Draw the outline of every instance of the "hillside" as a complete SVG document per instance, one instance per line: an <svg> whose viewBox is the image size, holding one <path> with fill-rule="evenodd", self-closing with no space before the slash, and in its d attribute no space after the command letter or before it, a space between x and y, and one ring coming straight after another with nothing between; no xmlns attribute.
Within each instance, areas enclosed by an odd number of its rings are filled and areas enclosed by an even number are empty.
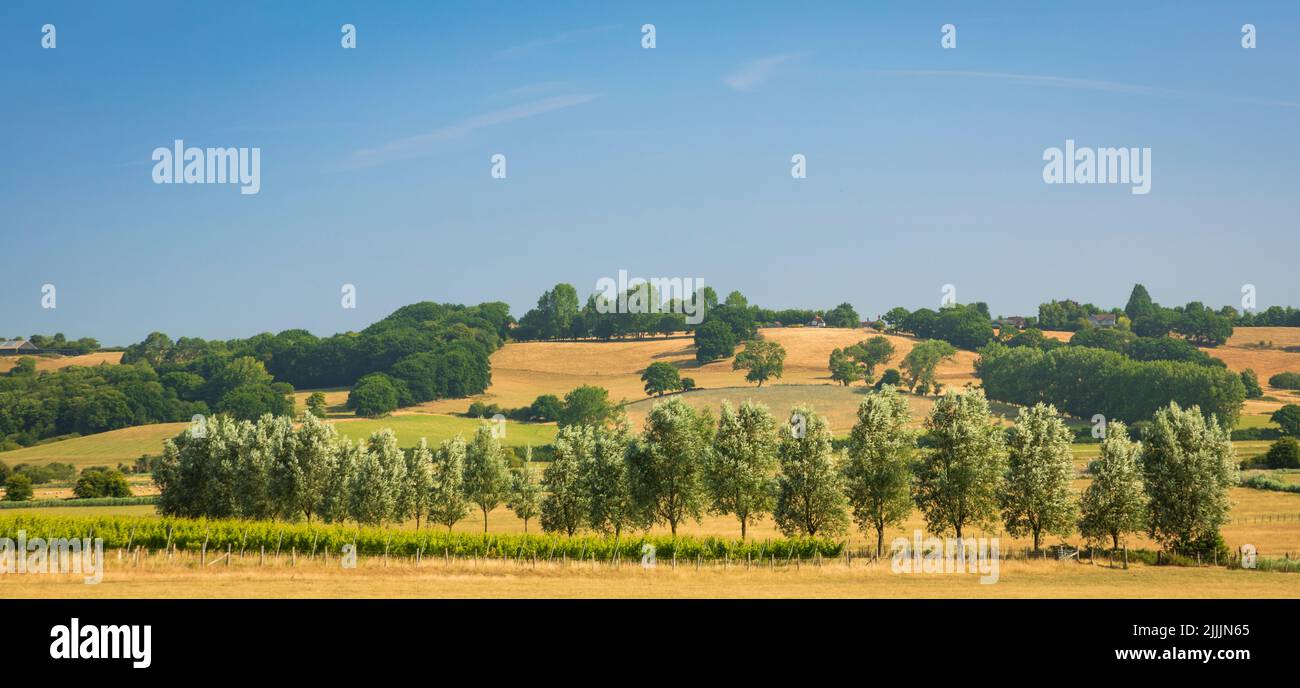
<svg viewBox="0 0 1300 688"><path fill-rule="evenodd" d="M36 363L36 369L40 371L55 370L75 365L84 366L93 366L103 363L118 364L123 355L122 351L104 351L75 356L48 355L32 356ZM6 372L13 368L22 356L6 356L0 357L0 373Z"/></svg>

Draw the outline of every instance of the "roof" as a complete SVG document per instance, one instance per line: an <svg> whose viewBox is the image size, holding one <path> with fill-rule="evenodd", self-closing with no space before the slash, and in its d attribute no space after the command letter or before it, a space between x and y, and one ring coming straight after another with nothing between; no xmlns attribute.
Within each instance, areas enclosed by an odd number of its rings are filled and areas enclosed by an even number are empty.
<svg viewBox="0 0 1300 688"><path fill-rule="evenodd" d="M28 340L20 339L16 339L14 340L0 340L0 349L16 349L30 344Z"/></svg>
<svg viewBox="0 0 1300 688"><path fill-rule="evenodd" d="M1096 314L1089 316L1093 320L1101 322L1108 321L1112 321L1116 320L1116 316L1113 314L1108 313L1104 314Z"/></svg>

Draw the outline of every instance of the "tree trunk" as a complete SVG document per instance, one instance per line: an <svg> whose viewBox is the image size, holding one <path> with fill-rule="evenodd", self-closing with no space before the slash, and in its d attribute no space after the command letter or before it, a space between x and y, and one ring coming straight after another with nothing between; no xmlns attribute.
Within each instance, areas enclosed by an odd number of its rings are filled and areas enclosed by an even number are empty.
<svg viewBox="0 0 1300 688"><path fill-rule="evenodd" d="M876 555L878 559L882 556L883 548L884 527L877 527L877 540Z"/></svg>
<svg viewBox="0 0 1300 688"><path fill-rule="evenodd" d="M1034 529L1033 534L1033 543L1034 551L1036 552L1040 550L1040 529Z"/></svg>
<svg viewBox="0 0 1300 688"><path fill-rule="evenodd" d="M1112 532L1113 549L1118 549L1119 547L1118 532Z"/></svg>
<svg viewBox="0 0 1300 688"><path fill-rule="evenodd" d="M488 511L486 507L481 507L483 512L484 522L484 534L487 534L488 530Z"/></svg>
<svg viewBox="0 0 1300 688"><path fill-rule="evenodd" d="M740 518L740 522L742 537L743 541L746 537L746 521L744 518Z"/></svg>

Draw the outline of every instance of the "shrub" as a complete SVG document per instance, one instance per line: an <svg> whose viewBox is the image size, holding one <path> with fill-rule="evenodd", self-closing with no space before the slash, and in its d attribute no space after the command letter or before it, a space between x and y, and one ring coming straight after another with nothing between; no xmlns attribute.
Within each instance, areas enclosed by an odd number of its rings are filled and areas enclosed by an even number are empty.
<svg viewBox="0 0 1300 688"><path fill-rule="evenodd" d="M1273 375L1269 379L1269 385L1281 389L1300 389L1300 373L1292 372L1284 372Z"/></svg>
<svg viewBox="0 0 1300 688"><path fill-rule="evenodd" d="M111 497L116 498L129 497L133 495L122 473L115 469L101 468L89 468L83 471L74 488L74 495L78 498L87 499Z"/></svg>
<svg viewBox="0 0 1300 688"><path fill-rule="evenodd" d="M1300 468L1300 442L1290 436L1278 440L1271 445L1265 457L1265 462L1268 467L1273 469L1288 468Z"/></svg>

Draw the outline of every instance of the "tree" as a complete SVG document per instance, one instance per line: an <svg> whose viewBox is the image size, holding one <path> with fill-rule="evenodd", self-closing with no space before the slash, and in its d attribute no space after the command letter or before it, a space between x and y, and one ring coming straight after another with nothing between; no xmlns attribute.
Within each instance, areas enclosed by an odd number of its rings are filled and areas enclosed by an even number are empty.
<svg viewBox="0 0 1300 688"><path fill-rule="evenodd" d="M893 307L882 316L882 319L887 325L890 331L902 329L905 323L911 314L906 308L900 307Z"/></svg>
<svg viewBox="0 0 1300 688"><path fill-rule="evenodd" d="M708 318L695 330L694 341L696 348L696 360L701 364L730 357L734 352L737 340L736 336L731 327L728 323L718 318Z"/></svg>
<svg viewBox="0 0 1300 688"><path fill-rule="evenodd" d="M675 391L681 388L681 381L678 369L670 363L664 362L655 362L646 368L641 377L647 395L661 396L665 393Z"/></svg>
<svg viewBox="0 0 1300 688"><path fill-rule="evenodd" d="M374 373L361 378L352 389L349 394L347 403L348 407L354 409L357 415L367 417L376 417L384 415L396 409L399 401L398 391L391 378L381 373Z"/></svg>
<svg viewBox="0 0 1300 688"><path fill-rule="evenodd" d="M832 350L829 361L829 367L831 374L831 379L845 386L849 386L856 381L864 379L864 371L861 365L842 349L838 348Z"/></svg>
<svg viewBox="0 0 1300 688"><path fill-rule="evenodd" d="M1269 469L1281 469L1300 468L1300 442L1291 437L1283 437L1272 443L1265 456L1265 462Z"/></svg>
<svg viewBox="0 0 1300 688"><path fill-rule="evenodd" d="M810 536L841 534L847 529L848 519L844 475L832 452L832 435L823 417L814 413L811 407L800 405L792 410L792 422L783 426L780 432L779 456L780 472L777 482L777 493L773 516L779 529L788 536L799 534Z"/></svg>
<svg viewBox="0 0 1300 688"><path fill-rule="evenodd" d="M1226 430L1216 423L1208 422L1197 407L1182 409L1175 402L1158 411L1143 433L1142 468L1146 491L1150 505L1149 534L1165 548L1185 553L1217 551L1221 538L1218 530L1226 520L1230 508L1229 489L1237 484L1235 453Z"/></svg>
<svg viewBox="0 0 1300 688"><path fill-rule="evenodd" d="M625 529L643 523L642 515L633 498L630 476L625 456L629 440L626 426L612 429L595 427L592 432L592 451L580 470L580 483L588 511L587 524L594 530L601 533L613 533L616 544Z"/></svg>
<svg viewBox="0 0 1300 688"><path fill-rule="evenodd" d="M478 506L483 514L484 534L488 527L488 513L507 498L510 485L510 474L504 451L489 424L481 423L466 449L464 475L464 491L467 499Z"/></svg>
<svg viewBox="0 0 1300 688"><path fill-rule="evenodd" d="M1076 517L1075 497L1071 488L1074 470L1071 449L1072 435L1053 406L1040 403L1022 410L1008 440L1008 466L1002 494L1003 518L1009 533L1014 536L1032 535L1034 551L1039 550L1043 531L1066 536L1072 531Z"/></svg>
<svg viewBox="0 0 1300 688"><path fill-rule="evenodd" d="M343 438L329 457L329 464L324 468L325 476L319 508L320 518L327 523L341 523L350 517L350 504L351 500L350 489L358 466L364 453L364 449L349 438Z"/></svg>
<svg viewBox="0 0 1300 688"><path fill-rule="evenodd" d="M542 486L533 478L532 463L532 447L527 446L521 467L513 470L507 507L524 522L524 532L527 533L529 521L538 516L543 495Z"/></svg>
<svg viewBox="0 0 1300 688"><path fill-rule="evenodd" d="M327 414L327 405L325 395L321 392L317 391L308 396L306 403L307 412L318 418L325 418Z"/></svg>
<svg viewBox="0 0 1300 688"><path fill-rule="evenodd" d="M417 531L430 511L433 495L433 453L429 450L426 438L421 438L418 445L413 449L405 453L405 481L401 489L398 512L415 518Z"/></svg>
<svg viewBox="0 0 1300 688"><path fill-rule="evenodd" d="M463 439L459 436L442 441L434 453L431 467L429 508L428 517L430 522L446 526L449 533L453 525L467 516L469 503L465 495L464 484L466 445Z"/></svg>
<svg viewBox="0 0 1300 688"><path fill-rule="evenodd" d="M27 476L20 473L14 473L8 477L5 483L5 500L13 502L22 501L30 501L33 496L32 482Z"/></svg>
<svg viewBox="0 0 1300 688"><path fill-rule="evenodd" d="M310 524L314 514L320 510L331 466L335 463L334 455L338 450L338 434L336 428L309 413L303 417L301 424L293 433L292 442L284 451L276 452L268 469L270 495L280 515L295 520L301 513Z"/></svg>
<svg viewBox="0 0 1300 688"><path fill-rule="evenodd" d="M704 481L711 503L711 510L721 515L734 514L739 520L742 539L746 537L748 525L754 520L771 511L774 504L775 472L778 466L776 451L778 440L775 420L765 406L746 401L736 410L725 400L722 405L713 447L704 471Z"/></svg>
<svg viewBox="0 0 1300 688"><path fill-rule="evenodd" d="M865 532L872 528L877 536L876 557L882 556L885 529L903 523L912 510L910 465L916 444L915 434L906 428L911 419L906 401L893 386L884 386L879 391L868 394L858 408L857 419L850 436L845 473L848 500L856 523Z"/></svg>
<svg viewBox="0 0 1300 688"><path fill-rule="evenodd" d="M1246 393L1245 399L1258 399L1262 397L1264 393L1254 369L1244 369L1240 374Z"/></svg>
<svg viewBox="0 0 1300 688"><path fill-rule="evenodd" d="M937 365L942 361L953 357L956 353L956 349L949 343L939 340L930 340L917 343L904 358L901 364L908 388L912 390L918 390L923 395L935 386Z"/></svg>
<svg viewBox="0 0 1300 688"><path fill-rule="evenodd" d="M600 386L584 385L571 390L565 397L563 409L558 418L558 425L562 427L569 425L604 425L611 422L616 422L620 414L620 409L609 400L608 391Z"/></svg>
<svg viewBox="0 0 1300 688"><path fill-rule="evenodd" d="M630 477L634 499L651 523L667 523L675 537L679 523L689 518L699 520L705 501L703 473L711 452L712 436L711 419L677 397L664 402L656 403L647 416L642 435L629 445L627 456Z"/></svg>
<svg viewBox="0 0 1300 688"><path fill-rule="evenodd" d="M76 498L115 498L128 497L132 495L130 488L123 474L115 469L100 467L93 467L83 470L74 487L73 493Z"/></svg>
<svg viewBox="0 0 1300 688"><path fill-rule="evenodd" d="M1135 284L1132 290L1124 311L1127 317L1132 321L1136 321L1138 318L1150 316L1155 311L1157 307L1152 300L1146 288L1141 284Z"/></svg>
<svg viewBox="0 0 1300 688"><path fill-rule="evenodd" d="M583 468L594 450L593 432L590 426L574 424L561 426L554 442L553 460L543 473L542 483L547 493L541 504L540 519L543 530L551 532L562 532L571 537L585 523L589 515L586 495L582 481Z"/></svg>
<svg viewBox="0 0 1300 688"><path fill-rule="evenodd" d="M361 524L380 525L400 519L405 515L398 513L400 491L405 472L405 461L394 434L390 429L372 434L355 470L350 491L350 514L355 521Z"/></svg>
<svg viewBox="0 0 1300 688"><path fill-rule="evenodd" d="M914 500L924 515L928 530L935 533L952 532L960 539L967 524L989 524L996 517L1005 461L1004 433L992 420L983 390L974 389L963 393L949 391L937 400L925 422L929 447L917 467Z"/></svg>
<svg viewBox="0 0 1300 688"><path fill-rule="evenodd" d="M861 323L860 317L851 304L846 302L840 304L826 314L824 321L828 327L849 328L856 328L860 327Z"/></svg>
<svg viewBox="0 0 1300 688"><path fill-rule="evenodd" d="M863 378L869 381L873 376L876 366L887 363L895 353L895 348L885 336L876 336L845 349L846 353L863 366L865 373Z"/></svg>
<svg viewBox="0 0 1300 688"><path fill-rule="evenodd" d="M1145 529L1147 501L1142 482L1140 461L1141 445L1131 440L1127 429L1122 421L1111 421L1101 445L1093 480L1086 489L1081 500L1081 518L1079 526L1082 535L1092 541L1107 537L1111 539L1113 549L1119 548L1121 538L1128 533Z"/></svg>
<svg viewBox="0 0 1300 688"><path fill-rule="evenodd" d="M1270 418L1272 422L1278 425L1283 433L1292 436L1300 436L1300 405L1292 404L1286 404L1272 413Z"/></svg>
<svg viewBox="0 0 1300 688"><path fill-rule="evenodd" d="M763 382L773 377L780 378L783 373L783 365L786 354L785 350L778 342L762 340L753 340L746 342L744 350L736 356L733 362L733 370L747 370L746 381L756 382L760 388Z"/></svg>

